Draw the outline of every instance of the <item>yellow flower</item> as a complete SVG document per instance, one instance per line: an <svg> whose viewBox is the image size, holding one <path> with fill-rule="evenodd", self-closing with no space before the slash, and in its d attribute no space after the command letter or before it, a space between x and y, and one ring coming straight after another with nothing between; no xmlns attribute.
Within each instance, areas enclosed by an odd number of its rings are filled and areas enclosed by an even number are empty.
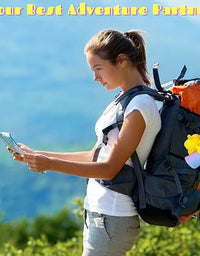
<svg viewBox="0 0 200 256"><path fill-rule="evenodd" d="M188 134L187 139L184 144L185 148L188 150L188 154L191 154L197 151L199 154L200 152L200 136L197 134L192 134L194 135L189 135Z"/></svg>

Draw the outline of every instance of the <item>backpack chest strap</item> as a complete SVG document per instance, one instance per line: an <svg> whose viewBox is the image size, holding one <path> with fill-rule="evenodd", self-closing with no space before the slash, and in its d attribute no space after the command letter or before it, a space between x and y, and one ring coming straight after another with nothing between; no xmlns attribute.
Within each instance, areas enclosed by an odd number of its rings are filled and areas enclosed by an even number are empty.
<svg viewBox="0 0 200 256"><path fill-rule="evenodd" d="M118 126L123 124L121 123L122 124L114 123L107 127L102 130L103 134L103 138L102 143L99 144L95 151L92 161L95 162L96 162L100 152L101 148L105 145L107 145L108 139L108 133L113 129L117 127L120 127Z"/></svg>

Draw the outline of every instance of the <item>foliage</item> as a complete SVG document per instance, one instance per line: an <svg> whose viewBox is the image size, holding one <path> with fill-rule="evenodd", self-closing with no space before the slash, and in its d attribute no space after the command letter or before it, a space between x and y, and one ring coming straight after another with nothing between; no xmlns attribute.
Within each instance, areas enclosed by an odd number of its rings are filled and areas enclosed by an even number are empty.
<svg viewBox="0 0 200 256"><path fill-rule="evenodd" d="M49 216L40 215L33 220L34 221L29 221L25 219L19 221L13 222L9 222L5 223L1 221L0 224L0 249L4 243L11 244L11 245L21 249L25 248L27 246L27 242L29 242L29 237L32 237L32 239L40 239L45 234L45 238L49 245L57 244L57 241L64 242L74 237L75 233L80 230L80 223L71 217L67 209L63 209L53 216L47 217Z"/></svg>
<svg viewBox="0 0 200 256"><path fill-rule="evenodd" d="M34 220L31 226L26 220L22 220L18 223L16 223L14 228L11 227L14 225L9 225L5 223L0 223L0 231L1 229L0 238L1 248L0 256L81 256L82 248L82 232L80 229L80 220L76 221L70 217L68 211L65 209L51 218L40 216ZM191 220L181 226L176 228L170 228L154 226L149 225L141 221L141 232L136 244L126 256L200 256L200 246L199 242L200 238L200 223L196 220ZM76 214L81 220L83 216L83 200L76 198L75 203L78 207L76 211ZM26 246L20 248L19 244L27 239ZM71 230L72 231L66 232L66 237L63 237L63 230ZM2 238L4 235L9 240L5 243ZM49 230L47 227L48 225L53 225ZM12 239L8 237L14 232ZM76 229L72 228L75 223ZM28 233L29 237L25 237Z"/></svg>
<svg viewBox="0 0 200 256"><path fill-rule="evenodd" d="M50 244L54 244L58 241L65 241L73 237L76 231L80 229L80 227L79 223L70 217L68 210L64 209L59 212L59 213L52 217L48 217L43 215L36 217L32 225L32 229L30 233L30 235L34 238L39 238L41 234L45 234L45 235L47 239Z"/></svg>
<svg viewBox="0 0 200 256"><path fill-rule="evenodd" d="M200 233L199 231L200 227L200 223L197 219L195 220L191 220L179 227L175 228L169 228L165 227L153 226L147 224L141 221L141 232L138 240L136 244L133 248L128 254L127 256L170 256L200 256L200 246L199 242L200 238Z"/></svg>
<svg viewBox="0 0 200 256"><path fill-rule="evenodd" d="M77 206L79 207L73 210L75 211L73 211L74 213L78 218L78 219L83 220L84 212L83 201L82 199L77 197L76 199L75 197L74 204Z"/></svg>
<svg viewBox="0 0 200 256"><path fill-rule="evenodd" d="M65 242L58 242L54 245L51 245L46 238L45 235L38 239L29 238L26 248L24 250L20 249L18 249L9 243L5 244L2 253L0 256L76 256L81 255L82 249L82 232L78 231L75 235L76 236L72 238Z"/></svg>

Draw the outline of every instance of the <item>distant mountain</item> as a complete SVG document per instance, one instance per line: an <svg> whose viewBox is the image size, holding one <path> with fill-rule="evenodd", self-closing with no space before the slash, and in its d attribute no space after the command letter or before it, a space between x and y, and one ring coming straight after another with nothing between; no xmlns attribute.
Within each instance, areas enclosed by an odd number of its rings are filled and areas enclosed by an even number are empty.
<svg viewBox="0 0 200 256"><path fill-rule="evenodd" d="M65 207L71 208L75 207L73 204L74 198L78 196L83 198L85 191L85 179L77 178L58 173L48 172L47 175L31 173L25 165L21 163L13 163L6 155L1 153L1 156L4 155L4 161L1 160L0 165L1 174L0 189L0 210L3 214L3 220L11 220L21 218L21 217L32 218L40 213L44 213L50 215L58 211L60 208ZM5 165L5 158L7 162Z"/></svg>

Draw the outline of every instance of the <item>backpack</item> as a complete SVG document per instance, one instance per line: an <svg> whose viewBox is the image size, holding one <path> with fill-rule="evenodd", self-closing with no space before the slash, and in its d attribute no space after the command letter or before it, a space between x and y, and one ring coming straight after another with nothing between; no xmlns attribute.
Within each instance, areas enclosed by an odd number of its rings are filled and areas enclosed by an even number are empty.
<svg viewBox="0 0 200 256"><path fill-rule="evenodd" d="M143 183L143 188L144 198L140 199L139 193L136 194L134 200L137 206L138 212L142 219L148 223L162 226L175 227L182 224L191 218L200 211L200 167L193 169L186 163L185 158L188 154L184 144L187 138L187 135L200 134L200 115L184 107L182 99L173 94L174 101L164 101L160 111L162 126L160 131L157 136L147 160L145 171L140 167ZM198 78L186 80L182 79L186 71L185 65L178 78L174 80L175 88L184 84L190 84L189 88L196 83L200 85L200 81ZM154 65L154 76L155 84L158 90L165 94L169 93L161 87L158 72L158 67ZM135 155L133 160L139 167L139 161ZM197 97L199 107L200 104L200 98ZM142 200L145 202L140 202Z"/></svg>
<svg viewBox="0 0 200 256"><path fill-rule="evenodd" d="M103 132L104 136L103 143L107 143L107 135L112 128L116 127L121 128L123 121L123 115L127 105L137 94L146 94L150 95L163 104L160 109L161 123L161 128L154 142L150 153L146 162L145 168L142 167L135 151L131 157L134 167L134 169L129 166L124 166L113 180L97 180L98 182L112 190L131 196L139 214L142 219L149 224L162 226L173 227L180 225L191 218L200 211L200 167L193 169L186 163L185 158L188 154L184 144L188 136L196 133L200 134L200 115L182 106L181 96L174 93L170 90L165 90L161 85L158 72L158 65L154 65L153 72L155 85L157 89L152 89L146 86L140 85L131 89L117 98L116 102L119 106L116 118L117 122L104 129ZM200 83L200 79L196 78L195 79L183 80L187 68L184 66L179 76L173 82L176 87L188 84L196 84ZM102 144L96 150L93 161L96 161ZM200 106L200 97L197 102Z"/></svg>

